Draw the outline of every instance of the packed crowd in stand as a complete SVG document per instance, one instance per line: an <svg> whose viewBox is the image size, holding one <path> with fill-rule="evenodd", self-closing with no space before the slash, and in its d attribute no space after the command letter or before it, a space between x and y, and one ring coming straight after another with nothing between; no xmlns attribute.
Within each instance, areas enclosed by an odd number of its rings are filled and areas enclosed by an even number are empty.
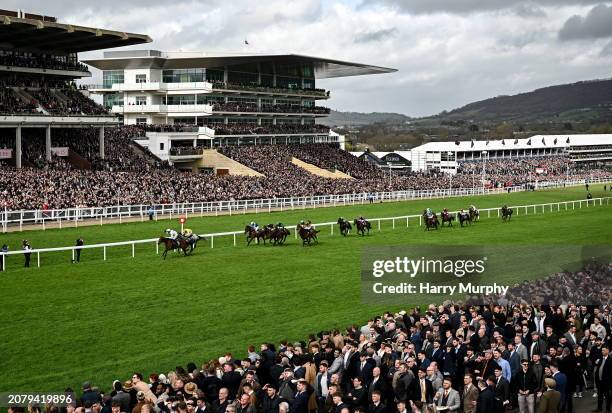
<svg viewBox="0 0 612 413"><path fill-rule="evenodd" d="M52 115L109 115L105 108L84 95L73 82L52 78L43 80L39 78L13 77L0 77L0 114L42 114L46 113Z"/></svg>
<svg viewBox="0 0 612 413"><path fill-rule="evenodd" d="M213 106L213 111L224 112L253 112L276 113L297 113L320 114L330 114L330 108L316 106L314 107L310 107L295 105L263 105L260 107L255 103L248 103L228 102L226 103L215 103Z"/></svg>
<svg viewBox="0 0 612 413"><path fill-rule="evenodd" d="M329 92L324 89L316 88L309 89L307 88L293 88L269 87L247 83L233 83L213 82L213 89L232 90L245 90L257 92L282 93L306 95L329 96Z"/></svg>
<svg viewBox="0 0 612 413"><path fill-rule="evenodd" d="M365 323L311 334L304 341L261 344L258 352L251 344L242 358L227 352L198 366L192 362L168 372L151 372L146 381L141 373L133 373L128 380L116 380L98 388L86 381L76 404L85 412L105 412L224 413L389 413L428 412L498 413L516 411L521 413L542 412L582 412L585 404L609 412L612 382L612 360L610 356L612 309L609 303L550 305L454 304L450 302L375 316ZM67 411L74 412L74 404ZM592 388L593 395L585 393Z"/></svg>
<svg viewBox="0 0 612 413"><path fill-rule="evenodd" d="M15 93L12 89L8 87L0 86L0 114L34 114L38 113L36 109L37 107L33 103L24 101L15 95Z"/></svg>
<svg viewBox="0 0 612 413"><path fill-rule="evenodd" d="M261 173L264 177L198 175L178 171L134 143L133 138L142 136L149 130L159 131L171 128L158 126L125 126L118 128L107 128L105 132L105 159L99 158L99 143L96 129L52 129L52 147L68 147L90 163L92 171L74 170L65 160L54 155L51 162L46 161L43 131L38 129L38 136L28 136L25 128L23 143L25 166L36 167L45 171L27 168L17 170L7 167L0 168L0 186L3 200L7 200L13 209L38 209L45 203L51 208L64 208L78 206L110 206L126 204L174 203L248 199L298 197L308 195L359 193L405 190L448 189L450 184L454 188L469 188L480 185L480 179L476 180L473 174L465 173L449 177L415 173L401 176L382 171L371 164L333 146L321 144L296 145L230 146L219 148L220 152ZM357 179L331 179L314 175L291 163L292 156L323 168L344 171ZM503 180L517 186L528 181L531 163L523 163L522 174L515 169ZM605 170L570 171L570 179L583 179L609 176ZM14 148L14 136L0 137L0 147ZM173 153L192 154L194 148L176 148ZM546 180L565 179L566 170L560 175L547 175ZM173 126L172 130L181 130L181 126ZM197 153L205 147L197 147Z"/></svg>
<svg viewBox="0 0 612 413"><path fill-rule="evenodd" d="M0 50L0 66L10 66L30 68L39 68L59 70L69 70L86 72L90 71L87 66L75 60L71 60L64 57L59 58L54 56L49 56L34 54L30 52L26 54L11 50Z"/></svg>
<svg viewBox="0 0 612 413"><path fill-rule="evenodd" d="M458 172L464 174L481 174L484 164L486 176L492 181L504 185L509 181L524 178L523 175L526 173L545 179L562 176L568 173L570 169L574 169L573 164L567 157L561 156L542 156L542 157L515 159L494 159L467 161L460 161ZM535 172L540 169L540 173Z"/></svg>
<svg viewBox="0 0 612 413"><path fill-rule="evenodd" d="M258 134L328 134L330 128L319 124L282 124L272 125L228 124L218 124L211 126L215 131L215 136L220 135Z"/></svg>

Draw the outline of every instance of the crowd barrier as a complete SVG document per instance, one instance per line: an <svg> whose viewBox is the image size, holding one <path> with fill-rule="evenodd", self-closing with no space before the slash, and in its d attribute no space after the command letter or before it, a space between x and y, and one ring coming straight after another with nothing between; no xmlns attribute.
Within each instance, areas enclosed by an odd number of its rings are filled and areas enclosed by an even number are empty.
<svg viewBox="0 0 612 413"><path fill-rule="evenodd" d="M311 196L288 198L280 198L187 203L177 204L131 205L100 207L79 207L63 209L11 210L5 208L0 214L3 232L7 232L9 226L19 226L20 232L24 225L37 225L44 230L49 223L60 228L66 225L73 227L85 220L96 220L101 225L110 221L121 223L124 219L145 221L150 213L155 220L167 218L226 214L267 213L275 211L363 204L370 201L399 201L481 195L497 194L509 191L516 192L528 190L530 185L536 188L552 188L585 184L585 179L579 180L544 181L510 187L496 188L465 188L421 190L410 190L387 192ZM607 183L612 182L612 177L588 179L588 184Z"/></svg>
<svg viewBox="0 0 612 413"><path fill-rule="evenodd" d="M587 200L579 200L527 205L509 206L513 211L515 216L556 212L599 206L610 205L611 196ZM41 254L52 252L70 251L74 262L76 250L102 249L103 260L107 260L107 248L119 246L131 246L131 256L135 258L135 246L139 244L154 244L155 252L159 255L159 238L149 239L79 246L33 249L28 252L36 257L36 266L41 267ZM409 228L412 219L413 225L422 226L422 215L407 215L394 217L368 218L369 222L379 231L381 230L381 222L391 221L393 230L399 224ZM237 246L237 236L244 235L244 230L228 232L204 234L198 234L210 242L210 248L214 248L215 237L233 237L233 245ZM501 215L501 207L480 209L480 218L489 218L494 217L498 219ZM1 253L2 266L6 271L6 263L5 256L14 255L24 255L26 251L20 250ZM337 222L311 224L318 229L328 227L330 228L330 235L334 235L334 228ZM296 226L286 226L294 232L294 238L297 238ZM455 214L460 211L448 211ZM414 221L418 220L418 225Z"/></svg>

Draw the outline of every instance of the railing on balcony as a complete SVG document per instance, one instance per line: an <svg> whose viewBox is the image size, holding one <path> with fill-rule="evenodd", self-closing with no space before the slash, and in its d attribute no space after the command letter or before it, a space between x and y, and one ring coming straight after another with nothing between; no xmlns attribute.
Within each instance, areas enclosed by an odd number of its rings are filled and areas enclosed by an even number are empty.
<svg viewBox="0 0 612 413"><path fill-rule="evenodd" d="M112 113L191 113L195 112L200 113L212 113L212 106L203 104L187 105L166 105L162 104L142 105L112 105Z"/></svg>
<svg viewBox="0 0 612 413"><path fill-rule="evenodd" d="M330 92L323 89L308 89L290 88L270 87L253 85L230 83L216 82L212 84L212 89L225 90L230 90L247 91L257 93L289 94L293 95L316 96L326 98L330 96Z"/></svg>

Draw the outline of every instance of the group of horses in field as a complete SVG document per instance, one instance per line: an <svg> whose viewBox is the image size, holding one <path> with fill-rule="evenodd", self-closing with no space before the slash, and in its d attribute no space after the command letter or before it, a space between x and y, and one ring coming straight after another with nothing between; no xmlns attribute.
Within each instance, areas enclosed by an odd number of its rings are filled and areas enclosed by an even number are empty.
<svg viewBox="0 0 612 413"><path fill-rule="evenodd" d="M354 219L353 223L357 229L357 233L363 236L368 235L371 228L371 223L362 217ZM337 222L339 226L341 234L346 237L350 232L352 228L351 222L340 217Z"/></svg>
<svg viewBox="0 0 612 413"><path fill-rule="evenodd" d="M461 227L471 225L479 220L480 216L479 210L472 206L466 211L462 210L455 214L451 213L446 209L440 213L438 219L438 214L424 210L422 217L426 231L446 227L452 227L454 221L458 220ZM273 245L283 245L291 232L279 223L279 225L270 224L261 228L246 224L244 231L246 237L247 247L253 241L264 244L268 241ZM189 237L180 236L176 239L164 237L159 238L158 244L164 244L165 250L161 257L166 258L168 251L182 251L185 256L190 255L196 247L198 241L204 237L194 234ZM369 235L371 227L370 222L362 217L354 219L353 223L341 217L337 220L342 236L346 237L352 230L354 225L361 236ZM296 230L304 246L318 243L317 233L321 232L313 226L310 221L302 221L296 225ZM512 209L505 205L500 209L503 222L509 221L513 213Z"/></svg>
<svg viewBox="0 0 612 413"><path fill-rule="evenodd" d="M273 245L282 245L290 234L289 230L282 226L270 224L261 228L256 228L250 225L245 225L244 234L246 235L247 247L254 239L258 245L261 240L265 246L266 241L270 241Z"/></svg>
<svg viewBox="0 0 612 413"><path fill-rule="evenodd" d="M440 219L434 211L428 214L427 210L424 210L422 216L424 224L424 229L427 231L434 229L442 228L446 225L448 227L452 227L454 221L458 220L461 227L470 226L478 221L480 217L479 210L472 206L466 211L462 210L455 214L451 213L446 209L440 213ZM510 220L513 213L512 209L504 205L501 209L501 216L503 221L506 222Z"/></svg>

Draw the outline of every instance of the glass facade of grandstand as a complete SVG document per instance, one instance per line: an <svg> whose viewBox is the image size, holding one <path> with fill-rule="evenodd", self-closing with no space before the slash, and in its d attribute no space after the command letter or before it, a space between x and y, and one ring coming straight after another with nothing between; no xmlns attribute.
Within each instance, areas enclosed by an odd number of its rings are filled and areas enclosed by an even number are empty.
<svg viewBox="0 0 612 413"><path fill-rule="evenodd" d="M344 146L343 137L317 123L317 118L328 116L331 110L317 104L318 100L323 101L329 98L329 92L316 88L315 69L313 63L303 62L260 61L244 64L227 64L202 68L194 58L192 67L185 67L189 62L168 59L162 64L152 64L155 56L141 51L125 61L122 69L115 66L109 69L105 64L107 58L89 63L103 70L103 83L89 88L92 93L102 94L104 107L119 118L125 125L190 125L201 128L201 133L193 141L195 146L213 146L288 143L336 143L340 146ZM168 149L174 147L173 142L164 142L163 146Z"/></svg>

